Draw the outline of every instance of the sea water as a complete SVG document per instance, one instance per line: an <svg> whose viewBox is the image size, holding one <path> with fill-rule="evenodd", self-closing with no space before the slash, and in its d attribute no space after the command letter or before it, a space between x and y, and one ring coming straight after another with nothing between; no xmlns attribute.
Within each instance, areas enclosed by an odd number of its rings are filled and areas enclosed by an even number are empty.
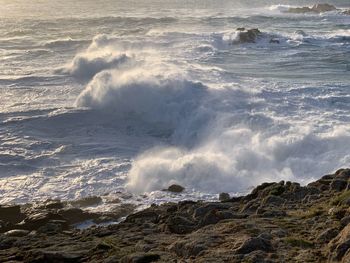
<svg viewBox="0 0 350 263"><path fill-rule="evenodd" d="M141 205L186 199L215 199L220 191L235 194L245 193L262 182L288 180L305 184L350 163L350 16L342 14L340 10L318 14L289 14L284 12L291 6L312 6L314 1L164 0L148 0L130 1L112 0L94 1L90 0L42 1L0 0L0 203L23 203L56 198L65 200L94 195L103 196L105 203L116 197L123 203L134 203ZM256 43L238 43L236 29L240 27L257 28L263 33ZM178 196L161 190L172 184L180 184L187 189ZM341 9L350 8L350 1L329 1ZM270 43L270 39L278 39L279 43Z"/></svg>

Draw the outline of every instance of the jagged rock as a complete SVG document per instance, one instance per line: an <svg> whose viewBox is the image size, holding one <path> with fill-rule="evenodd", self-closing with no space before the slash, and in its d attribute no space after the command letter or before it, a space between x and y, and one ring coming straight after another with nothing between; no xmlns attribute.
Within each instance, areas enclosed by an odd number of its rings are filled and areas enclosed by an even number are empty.
<svg viewBox="0 0 350 263"><path fill-rule="evenodd" d="M47 209L60 209L64 208L64 204L62 202L58 201L51 201L47 203L43 206Z"/></svg>
<svg viewBox="0 0 350 263"><path fill-rule="evenodd" d="M220 193L219 196L219 200L222 201L226 201L230 200L230 195L227 193Z"/></svg>
<svg viewBox="0 0 350 263"><path fill-rule="evenodd" d="M167 191L175 193L179 193L183 192L185 188L179 185L176 184L172 184L174 185L169 186L167 190Z"/></svg>
<svg viewBox="0 0 350 263"><path fill-rule="evenodd" d="M270 241L260 237L255 237L257 238L250 238L245 241L244 242L235 252L237 254L247 254L257 250L260 250L268 252L272 251L272 246Z"/></svg>
<svg viewBox="0 0 350 263"><path fill-rule="evenodd" d="M209 203L195 209L193 215L194 218L197 218L205 216L207 213L213 210L217 210L218 211L222 210L226 210L232 207L231 206L231 205L227 203Z"/></svg>
<svg viewBox="0 0 350 263"><path fill-rule="evenodd" d="M268 196L264 199L262 203L264 206L268 206L272 205L277 206L282 206L286 201L285 199L278 196L270 195Z"/></svg>

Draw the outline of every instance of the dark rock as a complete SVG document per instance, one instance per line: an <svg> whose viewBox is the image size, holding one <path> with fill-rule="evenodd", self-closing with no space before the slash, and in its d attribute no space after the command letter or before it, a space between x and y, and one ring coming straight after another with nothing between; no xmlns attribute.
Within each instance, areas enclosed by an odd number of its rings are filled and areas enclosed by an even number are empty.
<svg viewBox="0 0 350 263"><path fill-rule="evenodd" d="M276 44L280 44L280 40L275 38L271 38L269 42L270 43Z"/></svg>
<svg viewBox="0 0 350 263"><path fill-rule="evenodd" d="M32 251L25 253L24 261L26 262L45 263L43 262L62 263L74 263L81 262L83 256L78 253L69 253L61 251L48 251L44 250L46 251Z"/></svg>
<svg viewBox="0 0 350 263"><path fill-rule="evenodd" d="M175 193L179 193L183 192L185 188L179 185L176 184L172 184L174 185L169 186L167 190L167 191Z"/></svg>
<svg viewBox="0 0 350 263"><path fill-rule="evenodd" d="M201 219L200 224L202 226L213 224L215 224L222 220L235 218L234 217L234 216L231 212L223 211L211 210Z"/></svg>
<svg viewBox="0 0 350 263"><path fill-rule="evenodd" d="M281 206L286 203L286 200L285 199L278 196L270 195L268 196L263 200L262 204L265 206Z"/></svg>
<svg viewBox="0 0 350 263"><path fill-rule="evenodd" d="M260 237L255 237L257 238L250 238L245 241L235 252L237 254L247 254L252 252L258 250L269 252L273 251L272 250L272 246L270 241Z"/></svg>
<svg viewBox="0 0 350 263"><path fill-rule="evenodd" d="M230 200L230 195L227 193L220 193L219 196L219 200L222 201L226 201Z"/></svg>
<svg viewBox="0 0 350 263"><path fill-rule="evenodd" d="M45 206L46 209L60 209L64 208L64 204L62 202L58 201L52 201L45 204Z"/></svg>
<svg viewBox="0 0 350 263"><path fill-rule="evenodd" d="M331 189L339 192L345 190L347 186L348 182L344 180L333 180L330 185L330 187Z"/></svg>
<svg viewBox="0 0 350 263"><path fill-rule="evenodd" d="M341 170L337 170L335 174L335 178L346 180L350 179L350 169L339 169Z"/></svg>
<svg viewBox="0 0 350 263"><path fill-rule="evenodd" d="M26 216L22 213L19 205L15 205L13 206L0 206L0 220L12 223L13 224L15 224L21 222L25 217Z"/></svg>
<svg viewBox="0 0 350 263"><path fill-rule="evenodd" d="M346 15L350 15L350 9L343 11L342 13Z"/></svg>
<svg viewBox="0 0 350 263"><path fill-rule="evenodd" d="M102 198L98 196L90 196L81 199L69 202L69 204L75 207L83 207L94 206L99 204L102 203Z"/></svg>
<svg viewBox="0 0 350 263"><path fill-rule="evenodd" d="M173 217L169 217L169 218L166 223L167 227L168 228L170 232L178 234L184 234L192 232L194 229L195 231L195 223L192 221L182 216L175 216Z"/></svg>
<svg viewBox="0 0 350 263"><path fill-rule="evenodd" d="M339 231L337 228L329 228L324 231L317 237L317 241L323 243L327 243L332 239L338 235Z"/></svg>
<svg viewBox="0 0 350 263"><path fill-rule="evenodd" d="M245 31L241 30L242 28L238 28L241 29L236 31L238 31L238 42L241 43L255 43L257 40L259 36L261 36L262 33L261 32L259 29L249 29Z"/></svg>
<svg viewBox="0 0 350 263"><path fill-rule="evenodd" d="M88 220L92 220L97 218L101 215L97 214L88 212L82 210L78 208L66 208L58 211L58 214L64 219L62 220L67 220L69 224L74 224L82 222Z"/></svg>
<svg viewBox="0 0 350 263"><path fill-rule="evenodd" d="M18 227L22 229L29 230L36 230L42 227L48 223L53 220L58 220L65 221L63 217L61 215L49 212L45 213L44 211L43 213L39 213L31 215L30 215L24 219L21 223L17 224Z"/></svg>
<svg viewBox="0 0 350 263"><path fill-rule="evenodd" d="M209 203L195 209L193 215L194 218L197 218L202 217L208 213L209 211L214 210L218 211L222 210L226 210L230 208L232 206L228 203Z"/></svg>
<svg viewBox="0 0 350 263"><path fill-rule="evenodd" d="M125 221L125 222L132 223L140 224L149 223L157 223L159 220L159 215L157 212L149 210L144 210L128 216Z"/></svg>
<svg viewBox="0 0 350 263"><path fill-rule="evenodd" d="M159 254L151 253L147 253L143 254L139 253L134 253L136 254L133 254L123 257L120 262L123 263L145 263L154 262L160 260L160 256Z"/></svg>

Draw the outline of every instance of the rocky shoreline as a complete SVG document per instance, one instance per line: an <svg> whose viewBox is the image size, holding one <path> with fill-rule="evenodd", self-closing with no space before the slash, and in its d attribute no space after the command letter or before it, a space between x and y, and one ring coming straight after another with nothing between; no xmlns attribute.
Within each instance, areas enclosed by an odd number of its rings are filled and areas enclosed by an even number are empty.
<svg viewBox="0 0 350 263"><path fill-rule="evenodd" d="M91 213L76 207L69 206L59 201L49 201L39 206L0 206L0 262L186 262L350 262L350 169L342 169L305 186L290 182L265 183L257 187L247 196L228 198L226 194L221 195L221 202L186 201L153 206L139 212L130 215L131 210L125 207L118 212L111 212L107 214ZM97 226L82 230L76 229L73 224L87 220L93 220L98 223L119 219L128 214L127 218L118 224L112 224L105 226ZM84 200L85 204L99 201L97 197Z"/></svg>

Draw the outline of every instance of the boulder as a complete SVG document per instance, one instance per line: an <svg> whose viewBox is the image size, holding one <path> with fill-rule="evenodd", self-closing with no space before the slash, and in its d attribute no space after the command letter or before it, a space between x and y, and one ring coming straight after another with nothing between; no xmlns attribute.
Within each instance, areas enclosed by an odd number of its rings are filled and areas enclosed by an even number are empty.
<svg viewBox="0 0 350 263"><path fill-rule="evenodd" d="M345 190L347 188L348 182L344 180L340 180L336 179L332 181L330 185L330 189L331 189L338 192Z"/></svg>
<svg viewBox="0 0 350 263"><path fill-rule="evenodd" d="M78 208L66 208L58 211L58 215L60 215L63 220L67 220L69 224L74 224L82 222L88 220L92 220L97 218L101 215L84 211Z"/></svg>
<svg viewBox="0 0 350 263"><path fill-rule="evenodd" d="M185 188L179 185L175 184L172 185L167 188L167 191L175 193L179 193L183 192Z"/></svg>

